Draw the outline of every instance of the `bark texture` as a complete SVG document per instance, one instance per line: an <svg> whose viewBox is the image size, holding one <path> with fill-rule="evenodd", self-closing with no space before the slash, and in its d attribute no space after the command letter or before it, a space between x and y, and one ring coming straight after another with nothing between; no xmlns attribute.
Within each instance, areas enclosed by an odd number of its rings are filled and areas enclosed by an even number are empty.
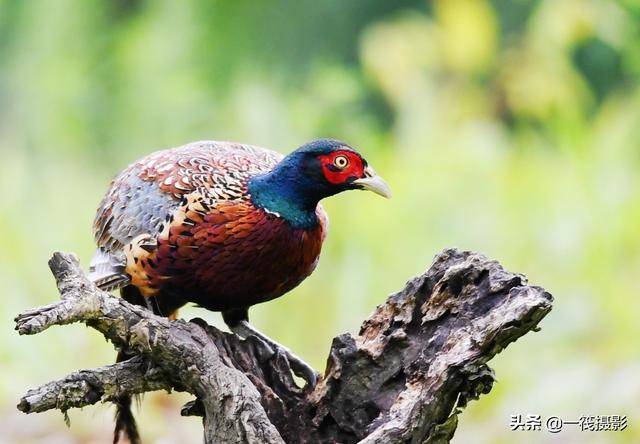
<svg viewBox="0 0 640 444"><path fill-rule="evenodd" d="M210 326L200 319L170 321L100 290L87 280L74 255L55 253L49 264L61 293L61 301L21 313L15 320L19 334L36 334L53 325L83 322L99 331L118 347L126 347L138 355L127 361L92 370L82 370L27 392L17 407L26 414L54 409L63 410L110 400L123 393L137 394L158 389L188 391L197 398L183 408L183 415L203 415L205 443L356 443L397 443L448 442L455 432L458 412L470 401L491 390L495 378L487 362L514 340L534 329L552 307L552 296L542 288L528 285L524 276L506 271L499 264L477 253L448 249L439 254L426 272L408 282L403 290L391 296L364 321L358 335L344 334L333 339L324 375L313 391L301 390L294 381L286 358L254 337L244 340Z"/></svg>

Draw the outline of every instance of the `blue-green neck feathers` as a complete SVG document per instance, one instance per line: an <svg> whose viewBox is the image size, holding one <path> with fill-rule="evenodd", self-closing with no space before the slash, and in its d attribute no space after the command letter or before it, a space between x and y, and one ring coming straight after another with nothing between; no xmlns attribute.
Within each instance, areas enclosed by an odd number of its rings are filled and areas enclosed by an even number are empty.
<svg viewBox="0 0 640 444"><path fill-rule="evenodd" d="M319 199L309 188L306 180L298 174L293 174L297 169L290 165L289 168L277 167L270 173L253 178L248 184L248 188L253 204L270 212L275 213L289 222L294 228L305 229L310 229L316 226L318 222L315 212Z"/></svg>
<svg viewBox="0 0 640 444"><path fill-rule="evenodd" d="M249 183L249 190L253 204L270 212L274 213L288 221L294 228L305 229L312 229L317 225L318 221L315 211L315 207L307 204L294 192L287 188L287 183L278 181L277 178L261 176L253 179Z"/></svg>
<svg viewBox="0 0 640 444"><path fill-rule="evenodd" d="M318 201L343 190L326 182L323 176L319 161L317 156L344 144L337 141L324 139L309 143L296 150L286 157L269 173L255 177L248 182L248 189L253 204L270 212L275 213L289 222L294 228L303 229L313 229L318 223L316 212Z"/></svg>

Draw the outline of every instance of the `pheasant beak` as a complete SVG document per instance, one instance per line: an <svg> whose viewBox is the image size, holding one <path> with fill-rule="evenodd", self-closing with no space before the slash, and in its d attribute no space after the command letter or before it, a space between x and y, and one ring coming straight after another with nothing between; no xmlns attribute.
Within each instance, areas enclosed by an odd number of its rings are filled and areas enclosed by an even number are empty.
<svg viewBox="0 0 640 444"><path fill-rule="evenodd" d="M363 177L352 182L354 184L360 189L367 190L371 191L383 197L387 198L391 198L391 192L390 188L386 182L379 176L377 174L373 168L368 165L364 170L364 175Z"/></svg>

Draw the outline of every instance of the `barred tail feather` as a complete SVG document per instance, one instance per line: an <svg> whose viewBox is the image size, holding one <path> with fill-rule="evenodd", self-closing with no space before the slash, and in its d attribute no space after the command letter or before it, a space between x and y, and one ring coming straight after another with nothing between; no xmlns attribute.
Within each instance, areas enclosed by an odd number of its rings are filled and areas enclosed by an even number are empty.
<svg viewBox="0 0 640 444"><path fill-rule="evenodd" d="M137 425L131 409L132 398L129 396L122 396L115 401L116 407L116 422L114 434L113 444L121 444L125 443L132 444L141 444L140 437L137 429Z"/></svg>
<svg viewBox="0 0 640 444"><path fill-rule="evenodd" d="M132 399L131 395L122 395L113 401L116 407L114 437L113 444L141 444L141 442L136 422L131 409ZM130 303L137 305L145 306L145 299L136 287L128 285L120 288L121 297ZM131 358L124 349L117 353L116 362L121 362Z"/></svg>
<svg viewBox="0 0 640 444"><path fill-rule="evenodd" d="M90 263L90 272L88 276L91 281L102 290L109 291L124 287L130 283L130 276L125 272L126 260L120 255L113 255L101 247L97 249Z"/></svg>
<svg viewBox="0 0 640 444"><path fill-rule="evenodd" d="M122 395L113 401L116 407L115 424L113 444L141 444L139 433L137 429L137 425L131 409L132 399L131 395ZM116 359L116 362L120 362L129 358L125 353L119 352Z"/></svg>

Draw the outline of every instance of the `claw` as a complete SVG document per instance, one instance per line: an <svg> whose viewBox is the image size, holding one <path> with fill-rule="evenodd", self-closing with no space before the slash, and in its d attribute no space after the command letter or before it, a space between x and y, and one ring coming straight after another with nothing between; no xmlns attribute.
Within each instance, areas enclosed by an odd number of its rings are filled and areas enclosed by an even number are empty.
<svg viewBox="0 0 640 444"><path fill-rule="evenodd" d="M290 364L293 373L305 380L309 389L313 390L316 386L319 374L310 366L298 357L287 350L283 350Z"/></svg>
<svg viewBox="0 0 640 444"><path fill-rule="evenodd" d="M275 351L277 349L281 354L285 356L293 373L306 381L306 388L312 389L316 386L319 374L309 365L293 353L287 348L276 342L250 325L248 321L243 320L234 326L230 327L232 331L240 337L245 339L250 336L254 336L262 341Z"/></svg>

